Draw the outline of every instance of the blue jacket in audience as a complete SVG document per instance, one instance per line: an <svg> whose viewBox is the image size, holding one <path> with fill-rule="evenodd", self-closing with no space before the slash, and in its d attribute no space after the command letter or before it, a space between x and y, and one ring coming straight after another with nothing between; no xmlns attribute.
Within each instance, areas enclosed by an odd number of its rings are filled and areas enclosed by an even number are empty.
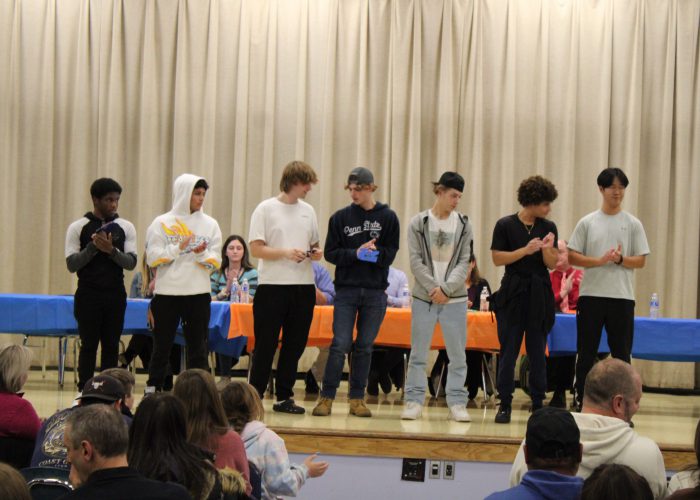
<svg viewBox="0 0 700 500"><path fill-rule="evenodd" d="M485 500L578 500L583 484L583 479L579 477L565 475L550 471L544 470L533 470L528 472L524 475L520 484L514 487L504 491L494 493Z"/></svg>

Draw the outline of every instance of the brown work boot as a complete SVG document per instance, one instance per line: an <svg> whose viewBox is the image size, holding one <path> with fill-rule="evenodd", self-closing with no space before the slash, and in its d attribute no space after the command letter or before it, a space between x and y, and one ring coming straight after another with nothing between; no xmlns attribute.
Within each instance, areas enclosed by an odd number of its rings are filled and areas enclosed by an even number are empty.
<svg viewBox="0 0 700 500"><path fill-rule="evenodd" d="M318 403L312 412L312 416L330 416L333 402L332 398L321 397Z"/></svg>
<svg viewBox="0 0 700 500"><path fill-rule="evenodd" d="M371 411L367 408L363 399L349 399L349 413L356 416L361 417L372 417Z"/></svg>

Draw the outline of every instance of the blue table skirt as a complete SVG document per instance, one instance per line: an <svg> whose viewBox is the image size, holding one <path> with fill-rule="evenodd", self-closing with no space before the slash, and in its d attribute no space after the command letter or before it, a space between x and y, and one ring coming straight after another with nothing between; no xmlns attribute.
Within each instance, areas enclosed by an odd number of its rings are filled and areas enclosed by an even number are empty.
<svg viewBox="0 0 700 500"><path fill-rule="evenodd" d="M0 294L0 332L47 336L56 336L77 335L77 325L73 313L73 296L34 295L18 294ZM246 345L246 337L227 339L230 322L230 304L226 302L212 302L209 329L209 349L216 352L238 358ZM123 331L123 335L140 334L150 334L147 328L147 311L149 300L139 299L128 299ZM185 344L182 336L178 335L175 342Z"/></svg>
<svg viewBox="0 0 700 500"><path fill-rule="evenodd" d="M642 317L636 317L632 353L632 358L660 361L684 361L689 362L700 361L700 320L663 318L653 319ZM576 316L572 314L557 314L555 324L548 338L549 351L551 355L564 355L576 353ZM609 352L605 330L602 337L599 352Z"/></svg>

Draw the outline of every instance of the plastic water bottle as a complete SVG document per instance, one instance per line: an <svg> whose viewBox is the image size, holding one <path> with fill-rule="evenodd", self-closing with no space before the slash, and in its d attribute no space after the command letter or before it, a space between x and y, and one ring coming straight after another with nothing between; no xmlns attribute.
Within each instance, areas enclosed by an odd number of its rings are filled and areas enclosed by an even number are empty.
<svg viewBox="0 0 700 500"><path fill-rule="evenodd" d="M488 312L489 310L489 301L488 303L489 294L488 290L485 286L481 291L480 298L479 310L483 312Z"/></svg>
<svg viewBox="0 0 700 500"><path fill-rule="evenodd" d="M237 278L234 278L234 279L231 285L230 296L230 301L233 303L239 303L240 301L240 289Z"/></svg>
<svg viewBox="0 0 700 500"><path fill-rule="evenodd" d="M248 278L244 278L241 285L240 290L240 302L244 304L248 304L250 300L249 289L249 283L247 279Z"/></svg>
<svg viewBox="0 0 700 500"><path fill-rule="evenodd" d="M408 284L404 284L401 291L401 307L404 308L409 308L411 304L411 297L410 290Z"/></svg>
<svg viewBox="0 0 700 500"><path fill-rule="evenodd" d="M658 294L656 293L652 293L650 302L649 317L653 319L657 319L659 316L659 301Z"/></svg>

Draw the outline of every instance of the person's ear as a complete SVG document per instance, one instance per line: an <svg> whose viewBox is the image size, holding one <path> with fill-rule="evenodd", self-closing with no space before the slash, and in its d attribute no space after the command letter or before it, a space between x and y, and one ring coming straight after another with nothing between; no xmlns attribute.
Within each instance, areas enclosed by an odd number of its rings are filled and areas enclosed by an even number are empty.
<svg viewBox="0 0 700 500"><path fill-rule="evenodd" d="M83 440L80 444L81 451L81 455L85 462L88 462L92 460L94 456L94 449L92 445L89 441Z"/></svg>
<svg viewBox="0 0 700 500"><path fill-rule="evenodd" d="M611 407L612 411L615 415L619 417L624 416L625 410L625 404L624 397L618 394L613 397L611 401Z"/></svg>

